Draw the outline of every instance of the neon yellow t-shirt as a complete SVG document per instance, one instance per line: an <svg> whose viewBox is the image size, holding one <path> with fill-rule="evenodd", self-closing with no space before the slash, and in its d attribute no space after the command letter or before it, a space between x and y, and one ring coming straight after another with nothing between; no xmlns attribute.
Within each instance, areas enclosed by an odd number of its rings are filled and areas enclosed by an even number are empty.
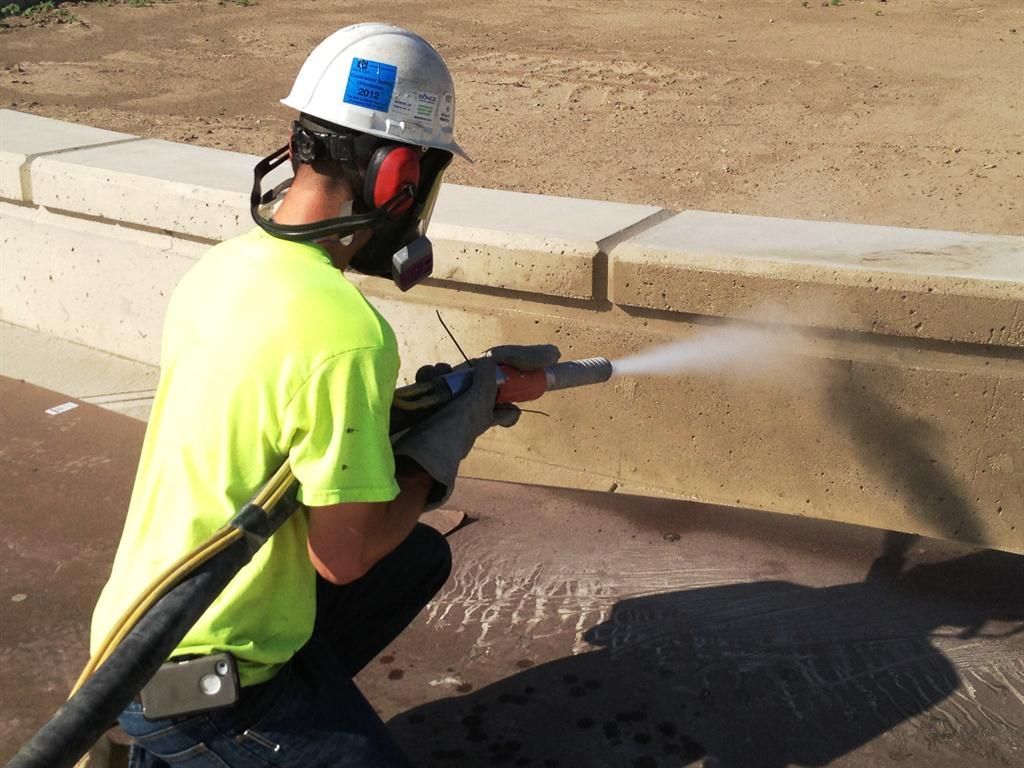
<svg viewBox="0 0 1024 768"><path fill-rule="evenodd" d="M172 296L164 326L160 380L148 426L126 522L111 574L95 609L91 630L93 652L140 590L173 561L212 534L244 505L287 457L300 484L300 500L308 507L355 501L381 502L393 499L398 492L389 437L389 415L399 364L396 340L390 326L315 245L279 240L258 229L211 248L181 281ZM307 513L301 508L244 567L184 638L174 655L228 651L237 657L242 685L264 682L310 638L315 616L315 571L307 554Z"/></svg>

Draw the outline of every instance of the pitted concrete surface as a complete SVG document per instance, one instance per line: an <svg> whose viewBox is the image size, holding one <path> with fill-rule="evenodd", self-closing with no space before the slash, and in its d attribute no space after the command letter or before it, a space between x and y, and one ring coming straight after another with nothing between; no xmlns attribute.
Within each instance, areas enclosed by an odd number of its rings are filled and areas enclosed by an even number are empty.
<svg viewBox="0 0 1024 768"><path fill-rule="evenodd" d="M672 378L631 377L544 401L551 418L481 438L463 470L477 477L686 499L868 525L1024 554L1024 455L1019 434L1024 433L1024 238L751 217L693 211L675 216L643 206L460 187L438 203L436 277L410 295L373 277L356 281L401 337L404 381L424 362L459 358L437 314L440 310L462 347L475 354L501 343L557 343L566 358L601 355L616 360L652 346L685 340L711 351L732 347L702 333L730 326L754 330L763 355L707 371L695 366ZM242 155L147 140L38 157L27 170L44 206L0 202L0 299L5 321L154 366L158 360L161 323L173 286L206 249L209 222L230 227L209 203L230 193L244 212L242 181L218 178L244 166ZM109 209L95 208L97 181L104 195L124 201ZM176 147L170 159L137 148Z"/></svg>
<svg viewBox="0 0 1024 768"><path fill-rule="evenodd" d="M70 126L65 122L29 115L12 110L0 110L0 126L3 136L3 145L0 149L0 197L18 200L32 200L31 184L27 184L27 163L32 159L40 156L67 151L89 146L121 142L135 138L128 134L100 129L87 126Z"/></svg>
<svg viewBox="0 0 1024 768"><path fill-rule="evenodd" d="M418 620L359 676L359 683L418 766L449 766L720 766L1013 766L1024 756L1024 603L1019 596L1024 557L825 522L639 497L536 488L462 479L449 506L466 511L473 520L450 536L456 566L448 584ZM10 379L0 379L4 519L8 525L0 605L0 757L7 758L60 703L85 660L87 618L110 566L142 436L142 423L88 404L52 417L43 412L69 398Z"/></svg>

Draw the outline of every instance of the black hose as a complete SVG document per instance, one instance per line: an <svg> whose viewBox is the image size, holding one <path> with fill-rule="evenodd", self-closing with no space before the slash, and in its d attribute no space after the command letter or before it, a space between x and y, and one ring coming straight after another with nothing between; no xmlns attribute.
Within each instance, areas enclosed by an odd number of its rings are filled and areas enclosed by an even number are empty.
<svg viewBox="0 0 1024 768"><path fill-rule="evenodd" d="M199 566L158 600L125 637L112 654L13 758L6 768L71 768L107 730L173 651L185 635L235 575L251 559L250 543L243 538L238 540Z"/></svg>

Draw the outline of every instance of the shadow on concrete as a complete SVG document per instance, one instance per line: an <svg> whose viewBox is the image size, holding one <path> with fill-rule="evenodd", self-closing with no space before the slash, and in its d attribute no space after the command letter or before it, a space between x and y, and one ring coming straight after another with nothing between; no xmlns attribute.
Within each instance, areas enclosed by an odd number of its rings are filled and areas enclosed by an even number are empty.
<svg viewBox="0 0 1024 768"><path fill-rule="evenodd" d="M439 700L396 715L389 727L420 766L654 767L699 764L722 767L825 766L857 751L850 765L886 764L1012 766L1024 750L1024 608L1017 585L1024 582L1024 557L984 550L938 562L910 562L916 536L891 532L863 581L815 588L777 579L713 586L624 599L615 604L608 619L584 634L595 651L538 665L464 696ZM828 369L821 391L833 423L848 433L863 466L906 504L913 515L944 536L966 542L986 542L985 521L944 460L951 436L881 395L871 368L843 366ZM878 738L904 723L912 723L885 740Z"/></svg>
<svg viewBox="0 0 1024 768"><path fill-rule="evenodd" d="M940 537L984 546L990 543L983 518L941 458L952 453L944 444L944 440L953 439L927 420L905 412L882 396L873 382L871 369L852 371L843 365L844 375L834 371L827 388L826 403L836 424L845 427L862 465L888 486L893 493L908 500L915 515Z"/></svg>
<svg viewBox="0 0 1024 768"><path fill-rule="evenodd" d="M707 766L775 768L791 765L823 766L913 718L919 735L910 746L895 739L874 747L895 763L916 754L910 764L923 765L922 744L932 757L953 756L952 766L969 756L976 765L1010 765L1022 749L1024 666L1021 662L1024 605L1017 588L1024 578L1024 558L991 550L900 570L908 538L894 533L864 582L817 588L781 581L730 584L620 600L607 620L588 631L584 637L599 650L536 666L469 694L422 705L393 718L388 725L418 766L539 766L557 768L584 766L676 767L703 758Z"/></svg>

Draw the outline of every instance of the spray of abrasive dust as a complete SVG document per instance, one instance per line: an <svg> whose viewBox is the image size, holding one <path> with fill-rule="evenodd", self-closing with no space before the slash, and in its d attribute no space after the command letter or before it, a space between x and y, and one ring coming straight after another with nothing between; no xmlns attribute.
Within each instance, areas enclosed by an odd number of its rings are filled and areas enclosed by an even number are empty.
<svg viewBox="0 0 1024 768"><path fill-rule="evenodd" d="M800 334L793 329L794 319L776 307L763 307L751 314L744 324L727 324L703 327L685 339L648 349L636 354L612 362L613 376L737 373L759 375L777 369L789 359L800 341Z"/></svg>

